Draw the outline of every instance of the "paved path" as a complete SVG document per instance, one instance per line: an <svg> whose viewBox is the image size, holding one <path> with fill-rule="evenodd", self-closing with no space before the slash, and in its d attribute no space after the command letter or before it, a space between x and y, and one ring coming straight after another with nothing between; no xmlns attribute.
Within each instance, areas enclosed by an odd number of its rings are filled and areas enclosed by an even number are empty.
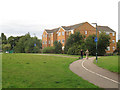
<svg viewBox="0 0 120 90"><path fill-rule="evenodd" d="M99 67L94 64L93 63L93 59L94 61L95 57L91 57L93 58L89 58L87 61L86 59L78 60L72 63L72 65L71 63L69 67L72 72L73 72L84 79L94 84L95 85L96 85L102 88L118 88L118 83L120 86L120 83L118 81L118 74L111 72L107 70L103 69Z"/></svg>

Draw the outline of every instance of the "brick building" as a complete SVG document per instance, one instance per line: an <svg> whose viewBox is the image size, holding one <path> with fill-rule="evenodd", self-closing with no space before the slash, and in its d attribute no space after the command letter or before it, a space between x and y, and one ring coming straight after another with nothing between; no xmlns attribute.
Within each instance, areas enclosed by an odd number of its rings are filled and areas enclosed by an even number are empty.
<svg viewBox="0 0 120 90"><path fill-rule="evenodd" d="M53 46L54 41L56 41L56 40L62 43L63 46L62 47L63 50L67 39L70 35L70 34L74 34L74 33L79 31L80 33L85 35L87 38L89 35L96 34L96 28L92 26L92 25L87 22L83 22L85 23L81 23L69 26L61 26L61 27L49 30L45 29L42 36L42 48L50 46ZM109 34L111 38L110 43L111 41L110 47L109 45L108 50L105 51L108 53L112 53L116 48L116 32L112 30L112 29L107 26L97 26L98 31L97 33L99 37L99 33L104 32L107 34Z"/></svg>

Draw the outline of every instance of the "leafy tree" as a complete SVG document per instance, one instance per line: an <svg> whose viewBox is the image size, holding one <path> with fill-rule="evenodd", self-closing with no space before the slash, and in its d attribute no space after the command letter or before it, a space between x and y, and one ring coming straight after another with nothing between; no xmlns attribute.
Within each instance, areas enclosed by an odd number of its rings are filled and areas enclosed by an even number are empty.
<svg viewBox="0 0 120 90"><path fill-rule="evenodd" d="M100 55L100 56L105 54L107 52L104 50L107 50L107 48L110 44L110 36L105 34L106 33L102 33L99 35L98 44L98 55Z"/></svg>
<svg viewBox="0 0 120 90"><path fill-rule="evenodd" d="M7 44L7 40L5 35L3 34L5 33L1 33L2 40L2 44Z"/></svg>
<svg viewBox="0 0 120 90"><path fill-rule="evenodd" d="M54 52L57 53L62 53L62 44L60 42L56 41L54 43L54 48L55 48Z"/></svg>
<svg viewBox="0 0 120 90"><path fill-rule="evenodd" d="M96 44L94 40L96 36L97 35L89 35L86 39L85 43L86 47L89 51L90 55L96 55Z"/></svg>
<svg viewBox="0 0 120 90"><path fill-rule="evenodd" d="M97 50L98 52L97 51L98 55L103 55L107 52L105 51L110 44L110 36L105 34L106 33L101 33L98 38ZM91 55L96 55L96 44L94 40L95 40L96 35L91 35L87 37L86 42L86 46L89 51Z"/></svg>
<svg viewBox="0 0 120 90"><path fill-rule="evenodd" d="M68 53L69 54L71 50L69 50L69 48L72 48L73 51L73 48L72 47L75 47L81 49L82 48L82 49L84 49L84 47L81 47L81 46L84 43L84 38L85 38L85 36L83 36L82 34L80 34L80 32L75 32L74 34L71 34L68 38L65 45L64 53ZM75 50L77 50L77 49L74 49L74 52L76 52L76 54L79 54L79 53L77 53L77 52L80 52L79 50L78 51L75 51ZM69 50L69 53L68 53L68 50ZM81 47L81 48L80 47ZM75 54L75 53L74 54Z"/></svg>
<svg viewBox="0 0 120 90"><path fill-rule="evenodd" d="M119 54L120 56L120 40L118 40L117 45L118 56Z"/></svg>
<svg viewBox="0 0 120 90"><path fill-rule="evenodd" d="M3 44L2 48L3 46L3 49L4 53L5 51L9 51L11 47L11 45L9 44Z"/></svg>

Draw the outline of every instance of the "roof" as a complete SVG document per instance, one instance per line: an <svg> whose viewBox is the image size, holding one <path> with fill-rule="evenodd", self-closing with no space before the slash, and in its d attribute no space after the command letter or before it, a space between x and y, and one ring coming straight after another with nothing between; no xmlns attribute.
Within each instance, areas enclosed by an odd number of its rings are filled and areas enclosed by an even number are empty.
<svg viewBox="0 0 120 90"><path fill-rule="evenodd" d="M71 30L75 29L84 24L85 23L81 23L77 24L68 26L60 26L66 30Z"/></svg>
<svg viewBox="0 0 120 90"><path fill-rule="evenodd" d="M46 29L44 30L48 33L52 33L55 32L59 30L59 28L57 28L53 29L49 30L51 29Z"/></svg>
<svg viewBox="0 0 120 90"><path fill-rule="evenodd" d="M105 26L97 26L97 28L99 31L112 32L116 32L110 28L111 27Z"/></svg>
<svg viewBox="0 0 120 90"><path fill-rule="evenodd" d="M64 26L60 26L65 30L72 30L77 28L87 22L83 22L85 23L74 24L76 25ZM51 29L46 29L44 30L48 33L52 33L57 31L61 28L57 28L53 29L49 30Z"/></svg>

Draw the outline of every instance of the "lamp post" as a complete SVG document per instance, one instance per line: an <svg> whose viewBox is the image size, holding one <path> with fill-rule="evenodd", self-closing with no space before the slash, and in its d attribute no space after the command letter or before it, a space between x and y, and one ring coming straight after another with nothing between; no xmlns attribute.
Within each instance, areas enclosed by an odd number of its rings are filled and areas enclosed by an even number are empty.
<svg viewBox="0 0 120 90"><path fill-rule="evenodd" d="M97 23L91 23L96 25L96 36L95 40L96 44L96 64L97 62Z"/></svg>

